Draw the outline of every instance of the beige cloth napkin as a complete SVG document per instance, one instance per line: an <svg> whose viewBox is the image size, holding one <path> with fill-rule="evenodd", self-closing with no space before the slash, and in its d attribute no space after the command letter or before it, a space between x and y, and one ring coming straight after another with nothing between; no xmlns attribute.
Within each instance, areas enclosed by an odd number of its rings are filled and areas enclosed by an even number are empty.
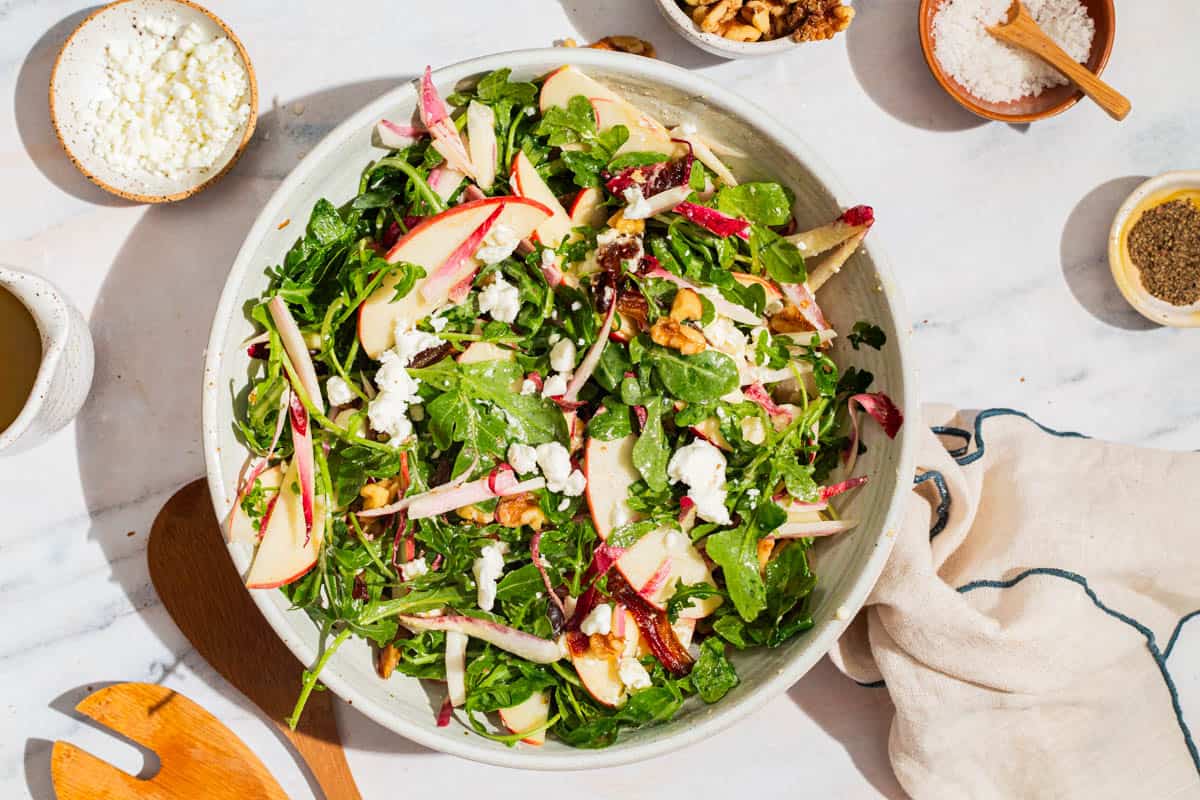
<svg viewBox="0 0 1200 800"><path fill-rule="evenodd" d="M888 742L891 761L900 783L915 798L1200 798L1200 618L1200 577L1200 454L1147 450L1048 430L1021 413L1006 409L969 413L929 407L924 414L935 433L925 433L911 507L892 556L866 606L830 655L841 670L860 683L883 682L897 707Z"/></svg>

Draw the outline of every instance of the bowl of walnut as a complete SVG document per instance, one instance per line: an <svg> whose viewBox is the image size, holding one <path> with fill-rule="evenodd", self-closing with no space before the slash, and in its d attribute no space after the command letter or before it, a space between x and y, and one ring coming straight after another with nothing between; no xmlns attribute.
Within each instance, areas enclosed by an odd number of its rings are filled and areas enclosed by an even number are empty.
<svg viewBox="0 0 1200 800"><path fill-rule="evenodd" d="M730 59L774 54L799 43L827 40L848 28L855 14L854 9L840 0L657 0L661 12L679 33L697 46L711 53Z"/></svg>

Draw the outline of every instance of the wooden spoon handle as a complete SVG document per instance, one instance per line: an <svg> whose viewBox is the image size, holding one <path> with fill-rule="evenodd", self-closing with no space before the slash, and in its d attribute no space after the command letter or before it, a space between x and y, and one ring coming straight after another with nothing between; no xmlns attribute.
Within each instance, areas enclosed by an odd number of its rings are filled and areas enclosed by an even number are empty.
<svg viewBox="0 0 1200 800"><path fill-rule="evenodd" d="M1021 14L1012 23L990 27L989 32L1003 41L1027 51L1040 58L1062 73L1114 119L1120 121L1128 115L1131 109L1131 102L1124 96L1076 61L1047 36L1027 14Z"/></svg>

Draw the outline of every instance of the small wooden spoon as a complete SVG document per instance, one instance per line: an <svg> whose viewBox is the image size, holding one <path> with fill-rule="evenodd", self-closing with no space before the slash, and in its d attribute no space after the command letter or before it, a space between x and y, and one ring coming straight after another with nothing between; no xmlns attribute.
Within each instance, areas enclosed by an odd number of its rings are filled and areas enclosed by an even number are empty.
<svg viewBox="0 0 1200 800"><path fill-rule="evenodd" d="M155 590L178 627L206 660L265 713L289 739L302 756L328 800L362 800L342 750L330 692L313 692L295 732L283 721L291 711L301 685L303 667L266 622L248 594L230 558L203 479L182 488L165 505L152 525L147 554L150 574Z"/></svg>
<svg viewBox="0 0 1200 800"><path fill-rule="evenodd" d="M125 683L105 687L83 699L75 710L153 751L160 758L161 768L151 779L139 779L64 741L54 742L51 763L52 779L58 800L182 800L186 798L208 798L212 800L241 800L246 797L267 800L287 800L287 795L252 751L219 720L191 700L167 688L153 684Z"/></svg>
<svg viewBox="0 0 1200 800"><path fill-rule="evenodd" d="M1064 75L1113 118L1119 121L1124 119L1132 109L1130 101L1094 74L1073 59L1045 34L1029 14L1021 0L1013 0L1004 23L988 27L989 34L1004 42L1027 51L1046 62Z"/></svg>

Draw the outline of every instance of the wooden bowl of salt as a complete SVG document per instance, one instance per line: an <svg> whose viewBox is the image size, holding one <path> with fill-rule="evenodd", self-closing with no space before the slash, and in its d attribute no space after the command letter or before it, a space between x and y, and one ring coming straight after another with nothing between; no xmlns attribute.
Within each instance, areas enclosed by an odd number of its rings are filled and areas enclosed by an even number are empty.
<svg viewBox="0 0 1200 800"><path fill-rule="evenodd" d="M996 0L921 0L919 7L919 31L925 61L940 86L963 107L984 118L1011 123L1028 123L1052 117L1075 105L1085 94L1070 83L1048 87L1036 94L1024 93L1014 99L1002 100L994 99L1004 93L1005 85L1003 65L988 57L992 52L990 37L984 30L982 42L960 26L943 26L943 33L951 40L942 43L947 49L944 59L939 59L936 18L944 6L955 3L987 9L996 6L1000 11L999 22L1009 2ZM1080 62L1098 76L1108 62L1115 34L1115 13L1113 0L1047 0L1048 5L1080 5L1095 26L1086 60ZM944 60L963 65L978 77L979 88L974 93L943 64ZM990 100L980 94L991 94Z"/></svg>

